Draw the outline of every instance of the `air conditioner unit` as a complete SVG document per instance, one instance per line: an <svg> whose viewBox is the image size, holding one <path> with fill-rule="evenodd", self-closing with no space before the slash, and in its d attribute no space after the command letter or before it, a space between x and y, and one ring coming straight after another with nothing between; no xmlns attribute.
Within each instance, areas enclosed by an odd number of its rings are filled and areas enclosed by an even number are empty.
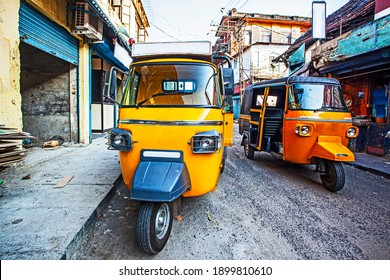
<svg viewBox="0 0 390 280"><path fill-rule="evenodd" d="M103 23L97 15L93 15L88 13L89 7L87 3L83 2L76 2L75 21L74 27L73 34L77 34L84 35L90 39L95 40L102 40L103 27Z"/></svg>

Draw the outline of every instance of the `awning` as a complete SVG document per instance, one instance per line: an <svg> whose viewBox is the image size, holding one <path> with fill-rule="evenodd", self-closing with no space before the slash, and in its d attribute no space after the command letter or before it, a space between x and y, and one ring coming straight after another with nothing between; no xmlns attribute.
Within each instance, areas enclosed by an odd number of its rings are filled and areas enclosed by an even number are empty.
<svg viewBox="0 0 390 280"><path fill-rule="evenodd" d="M100 41L96 43L91 43L90 46L96 53L99 56L105 60L116 66L122 70L127 71L129 65L125 65L118 59L114 56L114 45L110 43L105 39L102 40L104 41Z"/></svg>
<svg viewBox="0 0 390 280"><path fill-rule="evenodd" d="M340 75L347 74L352 72L365 70L371 68L383 66L390 64L390 47L387 47L374 51L356 56L346 59L342 61L334 62L328 62L322 67L318 69L320 74L332 73L334 75Z"/></svg>

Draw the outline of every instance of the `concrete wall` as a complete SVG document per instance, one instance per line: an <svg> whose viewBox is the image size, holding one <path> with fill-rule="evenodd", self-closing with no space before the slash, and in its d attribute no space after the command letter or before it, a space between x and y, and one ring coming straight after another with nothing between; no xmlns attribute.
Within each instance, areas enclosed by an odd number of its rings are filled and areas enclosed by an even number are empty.
<svg viewBox="0 0 390 280"><path fill-rule="evenodd" d="M46 141L55 135L61 135L67 143L71 141L70 106L70 63L57 58L27 44L21 43L20 47L21 59L21 77L20 81L21 89L23 120L24 130L39 138L40 142Z"/></svg>
<svg viewBox="0 0 390 280"><path fill-rule="evenodd" d="M16 0L12 0L8 1L0 1L0 123L19 129L22 129L22 120L21 101L19 80L20 78L20 67L19 44L18 19L18 14L20 5L20 1Z"/></svg>

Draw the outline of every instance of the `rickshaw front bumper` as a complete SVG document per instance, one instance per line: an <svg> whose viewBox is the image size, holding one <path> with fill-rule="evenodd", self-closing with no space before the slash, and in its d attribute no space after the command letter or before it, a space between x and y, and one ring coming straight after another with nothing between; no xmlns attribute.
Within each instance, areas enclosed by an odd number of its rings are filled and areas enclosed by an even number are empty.
<svg viewBox="0 0 390 280"><path fill-rule="evenodd" d="M183 155L182 151L172 151L150 150L141 150L141 160L136 169L133 179L131 197L135 200L155 202L170 202L181 196L186 190L191 189L191 184L189 175L186 164L183 160Z"/></svg>
<svg viewBox="0 0 390 280"><path fill-rule="evenodd" d="M321 158L334 161L339 161L350 162L355 161L354 155L347 147L343 145L339 136L318 136L318 140L313 146L310 152L308 158L310 159L315 158Z"/></svg>

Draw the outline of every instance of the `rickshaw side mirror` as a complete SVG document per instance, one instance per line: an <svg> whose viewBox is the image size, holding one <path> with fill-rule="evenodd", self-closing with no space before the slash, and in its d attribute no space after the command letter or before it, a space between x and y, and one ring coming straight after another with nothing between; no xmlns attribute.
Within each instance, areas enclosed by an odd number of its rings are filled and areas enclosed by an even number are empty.
<svg viewBox="0 0 390 280"><path fill-rule="evenodd" d="M224 86L225 90L225 94L229 96L234 94L234 73L232 68L222 68L223 74Z"/></svg>
<svg viewBox="0 0 390 280"><path fill-rule="evenodd" d="M120 69L114 66L113 66L110 71L109 77L109 81L105 83L106 86L104 92L104 97L113 102L117 104L119 104L119 102L117 100L117 85L118 87L117 80L117 76L118 72L122 73L124 75L128 75L128 73L123 71Z"/></svg>
<svg viewBox="0 0 390 280"><path fill-rule="evenodd" d="M109 97L115 99L117 90L117 69L116 71L113 67L110 72L109 87Z"/></svg>

